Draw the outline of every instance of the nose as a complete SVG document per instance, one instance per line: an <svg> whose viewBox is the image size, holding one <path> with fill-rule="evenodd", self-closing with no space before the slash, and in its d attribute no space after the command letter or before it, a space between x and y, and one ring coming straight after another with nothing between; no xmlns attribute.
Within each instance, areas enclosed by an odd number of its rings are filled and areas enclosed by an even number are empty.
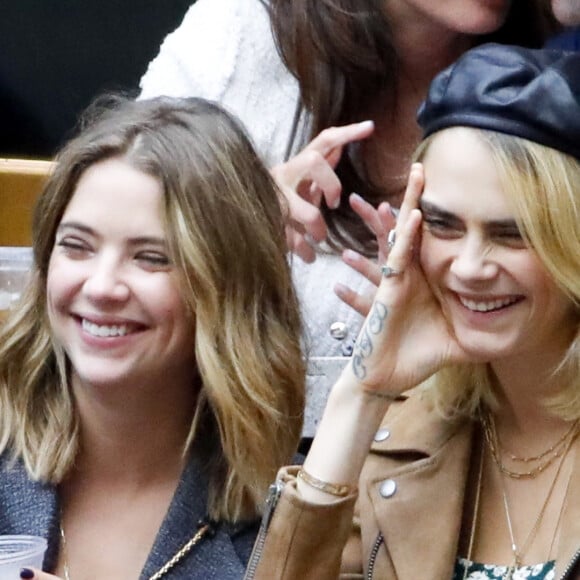
<svg viewBox="0 0 580 580"><path fill-rule="evenodd" d="M88 298L94 302L124 302L129 298L130 290L124 275L122 263L113 256L109 255L103 255L93 260L83 286L83 291Z"/></svg>
<svg viewBox="0 0 580 580"><path fill-rule="evenodd" d="M465 281L491 280L497 275L498 269L498 264L493 258L492 253L493 249L490 244L475 236L468 236L458 241L457 252L452 261L450 271L458 278Z"/></svg>

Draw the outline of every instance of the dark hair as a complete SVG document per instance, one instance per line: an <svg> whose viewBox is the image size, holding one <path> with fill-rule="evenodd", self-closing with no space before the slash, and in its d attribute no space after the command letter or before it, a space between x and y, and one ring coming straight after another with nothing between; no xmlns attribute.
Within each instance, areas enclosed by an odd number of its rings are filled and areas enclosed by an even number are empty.
<svg viewBox="0 0 580 580"><path fill-rule="evenodd" d="M286 66L299 81L302 103L312 118L311 134L305 137L310 139L326 128L360 121L371 118L371 108L380 94L385 96L385 107L391 109L395 107L398 56L393 45L392 29L384 8L384 0L270 0L270 15L274 36L281 56ZM329 227L331 245L336 249L345 245L352 246L367 254L375 253L374 237L351 210L346 198L353 191L360 193L375 206L393 193L371 181L364 169L355 167L351 156L344 154L336 170L343 187L343 202L338 209L330 211L323 204L323 212ZM547 13L540 0L514 0L503 26L493 34L477 37L477 43L492 41L517 44L530 47L541 47L549 29Z"/></svg>

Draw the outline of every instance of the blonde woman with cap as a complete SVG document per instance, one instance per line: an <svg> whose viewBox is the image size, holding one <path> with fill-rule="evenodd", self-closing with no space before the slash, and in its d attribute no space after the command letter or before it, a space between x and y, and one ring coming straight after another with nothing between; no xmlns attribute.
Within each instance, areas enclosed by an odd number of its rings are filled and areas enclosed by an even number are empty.
<svg viewBox="0 0 580 580"><path fill-rule="evenodd" d="M425 137L417 152L382 281L348 367L333 388L319 430L302 468L283 468L273 489L270 513L265 517L246 578L307 579L371 578L407 580L580 578L580 61L580 55L494 45L473 49L436 77L417 116Z"/></svg>

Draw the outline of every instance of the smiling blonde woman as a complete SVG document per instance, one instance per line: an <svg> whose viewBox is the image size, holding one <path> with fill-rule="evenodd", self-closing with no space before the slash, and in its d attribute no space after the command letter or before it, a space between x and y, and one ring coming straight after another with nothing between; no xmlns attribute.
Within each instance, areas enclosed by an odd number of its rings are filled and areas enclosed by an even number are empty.
<svg viewBox="0 0 580 580"><path fill-rule="evenodd" d="M470 51L435 78L417 117L426 137L418 150L386 263L382 266L383 278L350 362L333 389L315 440L302 468L285 468L279 474L274 501L248 569L247 578L314 579L356 578L457 580L578 578L580 573L580 461L578 457L580 446L580 189L580 55L489 44Z"/></svg>
<svg viewBox="0 0 580 580"><path fill-rule="evenodd" d="M304 368L300 348L300 318L285 252L282 217L277 189L238 123L215 105L200 99L158 99L141 103L116 99L100 110L58 156L56 166L38 202L34 224L34 262L30 286L21 303L1 328L0 342L0 533L41 535L49 540L44 569L68 580L126 578L241 578L250 552L268 485L278 467L292 457L300 435L304 397ZM49 574L23 569L22 578L53 578Z"/></svg>

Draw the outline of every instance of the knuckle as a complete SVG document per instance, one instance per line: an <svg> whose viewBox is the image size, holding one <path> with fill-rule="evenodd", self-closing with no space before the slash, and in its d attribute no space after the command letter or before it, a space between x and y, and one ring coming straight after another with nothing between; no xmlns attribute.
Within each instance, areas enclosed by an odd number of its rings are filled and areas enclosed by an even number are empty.
<svg viewBox="0 0 580 580"><path fill-rule="evenodd" d="M314 167L321 165L324 161L324 157L318 150L314 149L311 149L304 151L304 159L307 164Z"/></svg>

